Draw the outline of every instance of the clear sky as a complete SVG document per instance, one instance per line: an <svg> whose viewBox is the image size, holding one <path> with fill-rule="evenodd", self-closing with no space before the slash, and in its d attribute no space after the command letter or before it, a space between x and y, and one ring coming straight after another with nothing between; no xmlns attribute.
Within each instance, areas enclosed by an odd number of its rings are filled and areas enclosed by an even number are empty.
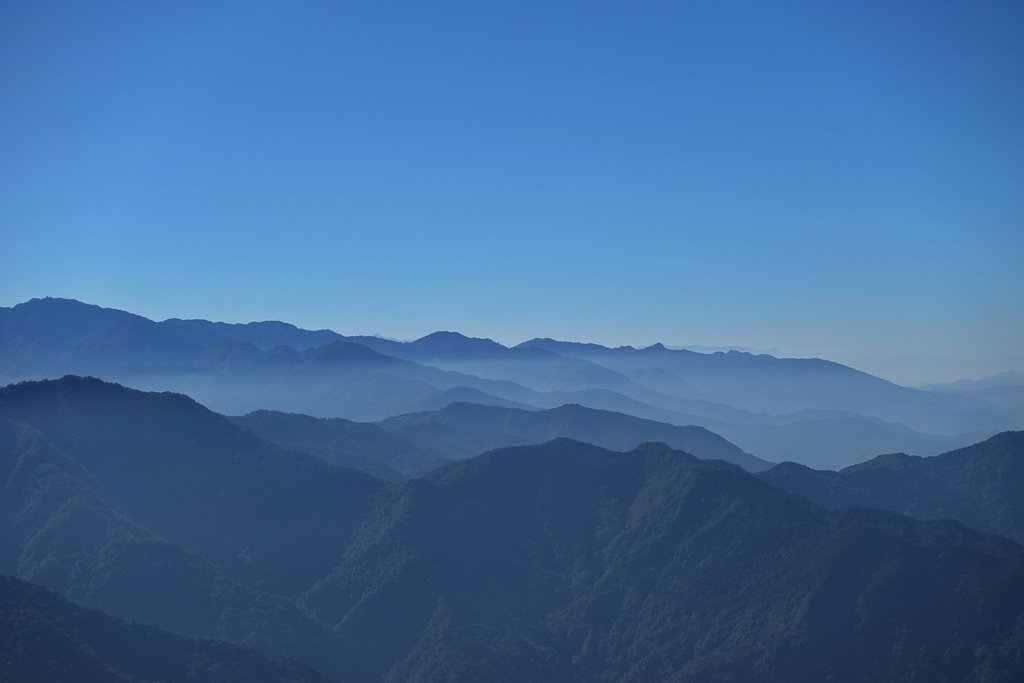
<svg viewBox="0 0 1024 683"><path fill-rule="evenodd" d="M391 2L33 2L0 2L0 306L44 295L72 297L157 318L283 319L305 326L409 338L442 328L509 342L543 335L608 343L742 345L831 358L910 383L1024 368L1024 3L1018 2Z"/></svg>

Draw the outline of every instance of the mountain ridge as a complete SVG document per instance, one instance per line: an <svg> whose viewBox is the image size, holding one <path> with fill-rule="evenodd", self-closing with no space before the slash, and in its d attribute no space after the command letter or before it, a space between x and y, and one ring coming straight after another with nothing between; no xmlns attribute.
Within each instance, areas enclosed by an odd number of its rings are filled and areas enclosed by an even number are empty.
<svg viewBox="0 0 1024 683"><path fill-rule="evenodd" d="M793 493L804 496L826 507L846 507L856 505L885 509L923 519L954 518L970 526L1024 543L1024 505L1020 490L1024 477L1024 431L1002 433L978 443L931 457L923 457L897 453L885 454L836 472L816 470L792 463L784 463L760 473L759 477Z"/></svg>
<svg viewBox="0 0 1024 683"><path fill-rule="evenodd" d="M537 444L561 437L568 437L617 450L630 450L641 442L662 441L702 458L721 459L754 471L769 468L771 464L745 452L711 431L697 426L682 427L572 404L545 410L530 411L464 403L453 403L438 411L392 417L379 423L384 428L403 435L412 440L432 444L436 451L444 446L450 454L462 444L473 444L461 453L466 456L503 446ZM503 442L502 435L511 438L512 442ZM442 436L438 430L448 430Z"/></svg>
<svg viewBox="0 0 1024 683"><path fill-rule="evenodd" d="M218 637L256 646L263 654L295 656L332 675L384 681L447 679L513 681L710 680L904 679L921 681L1024 674L1020 645L1024 634L1024 548L1010 540L974 530L952 520L922 521L891 512L858 508L829 510L725 462L701 459L653 442L619 453L562 437L539 445L507 447L437 468L423 477L389 484L265 442L182 395L147 393L96 380L73 378L16 385L0 390L0 462L25 475L8 476L0 512L0 562L76 599L113 612L157 601L179 610L178 616L151 610L146 618L195 632L199 608L212 615ZM234 592L250 612L216 607ZM203 585L211 599L193 604ZM191 585L168 577L197 576ZM204 574L184 571L198 561Z"/></svg>
<svg viewBox="0 0 1024 683"><path fill-rule="evenodd" d="M772 460L798 460L819 466L830 427L818 423L820 408L850 415L843 427L843 456L830 465L839 467L893 448L930 454L1017 427L1017 397L991 399L908 389L833 363L735 353L702 354L654 345L641 349L560 342L538 338L510 348L486 339L441 331L407 344L373 337L349 337L327 330L307 331L285 323L230 324L172 319L159 323L128 313L67 300L45 299L0 309L0 382L78 374L95 375L144 390L172 390L186 393L221 413L244 414L260 408L369 422L462 400L475 391L474 402L545 409L572 402L678 425L696 424L722 434L754 454ZM910 425L910 435L886 425Z"/></svg>

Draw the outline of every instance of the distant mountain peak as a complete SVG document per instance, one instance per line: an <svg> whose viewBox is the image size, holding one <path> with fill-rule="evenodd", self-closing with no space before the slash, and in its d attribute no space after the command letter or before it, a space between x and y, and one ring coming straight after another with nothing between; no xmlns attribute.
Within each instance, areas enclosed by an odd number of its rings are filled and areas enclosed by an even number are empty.
<svg viewBox="0 0 1024 683"><path fill-rule="evenodd" d="M443 330L438 330L423 336L415 341L450 339L468 340L472 338L457 331Z"/></svg>
<svg viewBox="0 0 1024 683"><path fill-rule="evenodd" d="M537 337L517 344L515 348L526 348L530 347L539 348L550 351L556 350L559 347L565 347L578 349L595 350L600 350L607 351L611 348L598 344L589 342L582 342L564 341L548 338Z"/></svg>
<svg viewBox="0 0 1024 683"><path fill-rule="evenodd" d="M345 340L337 340L320 347L310 349L303 354L306 358L320 362L326 362L357 359L378 360L390 360L401 364L400 360L382 354L359 343Z"/></svg>
<svg viewBox="0 0 1024 683"><path fill-rule="evenodd" d="M70 311L97 313L114 314L125 317L139 318L143 317L130 312L83 302L72 298L52 297L43 297L31 299L15 305L8 310L21 311L39 311L51 313Z"/></svg>
<svg viewBox="0 0 1024 683"><path fill-rule="evenodd" d="M456 331L443 330L439 330L426 335L414 341L414 343L426 342L449 341L486 343L501 346L501 345L488 338L471 337Z"/></svg>
<svg viewBox="0 0 1024 683"><path fill-rule="evenodd" d="M488 338L482 338L470 337L458 332L444 330L431 333L411 343L411 347L419 353L434 354L469 353L483 354L487 355L508 352L506 347Z"/></svg>
<svg viewBox="0 0 1024 683"><path fill-rule="evenodd" d="M27 307L49 306L64 305L107 310L118 310L104 307L94 304L87 303L73 298L61 297L53 297L48 296L44 297L35 297L21 303L15 305L14 308Z"/></svg>

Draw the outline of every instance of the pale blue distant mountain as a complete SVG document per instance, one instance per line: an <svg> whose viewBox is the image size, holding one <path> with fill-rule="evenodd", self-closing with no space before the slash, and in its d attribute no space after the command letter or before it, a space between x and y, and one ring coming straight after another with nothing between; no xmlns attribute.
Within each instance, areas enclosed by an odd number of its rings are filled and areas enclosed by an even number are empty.
<svg viewBox="0 0 1024 683"><path fill-rule="evenodd" d="M67 373L93 375L143 389L181 391L222 413L239 414L265 409L371 422L402 414L440 409L455 401L524 409L549 409L572 403L680 426L697 425L722 434L748 452L767 459L800 461L823 467L840 467L891 449L931 455L1018 426L1017 397L913 390L836 363L815 359L785 359L735 352L706 354L668 349L661 345L639 349L538 339L510 348L493 341L440 331L408 343L371 336L348 337L329 330L310 331L277 321L242 324L173 319L158 323L134 314L63 299L38 299L0 310L0 382L59 377Z"/></svg>
<svg viewBox="0 0 1024 683"><path fill-rule="evenodd" d="M854 414L839 414L834 416L811 417L778 424L734 424L709 421L702 423L708 428L744 448L758 453L761 457L778 462L788 460L819 469L836 470L864 461L867 453L909 452L919 456L930 456L971 444L989 436L986 432L953 436L926 434L912 430L903 425Z"/></svg>
<svg viewBox="0 0 1024 683"><path fill-rule="evenodd" d="M929 385L923 388L936 393L960 396L973 401L982 401L992 409L1013 420L1018 427L1024 427L1024 373L1011 371L975 380L966 379L944 384Z"/></svg>
<svg viewBox="0 0 1024 683"><path fill-rule="evenodd" d="M706 354L710 353L734 351L756 354L764 354L776 356L781 355L779 349L775 348L759 349L751 347L739 346L717 346L695 345L666 345L667 348L675 350L688 350Z"/></svg>
<svg viewBox="0 0 1024 683"><path fill-rule="evenodd" d="M964 391L969 392L996 387L1024 386L1024 372L1009 371L977 379L963 379L951 382L925 385L918 388L929 390L950 391L959 392Z"/></svg>
<svg viewBox="0 0 1024 683"><path fill-rule="evenodd" d="M723 460L752 471L762 471L773 464L749 454L718 435L698 426L678 426L572 404L546 410L532 411L464 403L454 403L438 411L398 416L381 422L380 426L424 448L463 458L505 446L539 444L558 438L569 438L616 450L630 450L646 442L660 442L703 459Z"/></svg>
<svg viewBox="0 0 1024 683"><path fill-rule="evenodd" d="M707 354L668 349L660 344L641 349L630 347L609 348L594 344L584 344L546 339L534 339L519 345L542 348L568 357L590 360L622 373L633 373L655 369L676 374L701 392L702 398L754 413L785 414L812 408L853 412L891 422L898 422L921 432L949 435L1013 427L1013 420L993 413L984 402L961 396L950 396L904 387L834 362L818 359L787 359L735 352Z"/></svg>
<svg viewBox="0 0 1024 683"><path fill-rule="evenodd" d="M190 332L214 335L246 342L262 350L268 350L278 346L288 346L301 350L324 345L334 341L343 340L343 336L330 330L322 330L312 331L299 328L291 324L278 321L269 321L245 323L225 323L194 319L185 320L171 318L161 324L170 327L177 327Z"/></svg>

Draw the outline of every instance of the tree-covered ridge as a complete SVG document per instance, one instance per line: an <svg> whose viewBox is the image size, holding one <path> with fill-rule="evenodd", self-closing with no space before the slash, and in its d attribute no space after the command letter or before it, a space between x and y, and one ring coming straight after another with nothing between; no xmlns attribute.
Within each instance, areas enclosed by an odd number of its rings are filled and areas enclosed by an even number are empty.
<svg viewBox="0 0 1024 683"><path fill-rule="evenodd" d="M350 524L379 483L360 473L333 468L309 456L280 450L254 438L182 395L142 393L91 379L69 377L59 381L16 385L0 390L0 570L49 587L87 606L102 609L116 616L150 622L178 632L248 644L273 657L293 656L334 674L346 673L354 660L346 644L332 630L298 608L288 592L297 593L337 561L343 550L346 519Z"/></svg>
<svg viewBox="0 0 1024 683"><path fill-rule="evenodd" d="M438 671L468 672L494 680L965 680L994 671L1022 674L1020 618L1024 615L1024 551L1012 542L976 533L956 523L923 523L882 511L826 511L724 464L701 461L655 444L624 455L561 439L541 446L508 448L440 469L426 478L393 487L386 507L369 518L342 563L304 597L304 603L355 643L387 680L425 679Z"/></svg>
<svg viewBox="0 0 1024 683"><path fill-rule="evenodd" d="M269 657L292 656L343 680L588 681L637 680L1014 680L1024 675L1024 549L1011 541L947 521L922 522L890 512L856 509L829 511L725 462L702 460L660 444L647 444L623 454L569 439L502 449L440 467L424 477L390 484L268 443L181 395L146 393L91 379L64 378L0 389L0 571L47 586L84 605L177 631L250 645Z"/></svg>
<svg viewBox="0 0 1024 683"><path fill-rule="evenodd" d="M923 519L952 518L978 529L1003 535L1024 544L1024 432L1006 432L971 446L937 456L925 458L900 453L884 455L837 472L815 470L793 463L783 463L761 474L763 479L793 493L805 496L826 507L862 506L891 510Z"/></svg>
<svg viewBox="0 0 1024 683"><path fill-rule="evenodd" d="M504 446L538 444L558 438L569 438L620 451L630 450L645 442L661 442L705 459L715 459L733 463L751 471L767 469L772 464L746 452L718 435L698 426L679 426L574 404L543 410L529 410L465 403L453 403L440 410L399 416L380 422L384 428L409 440L437 450L466 457Z"/></svg>
<svg viewBox="0 0 1024 683"><path fill-rule="evenodd" d="M84 609L55 595L46 589L6 576L0 576L0 680L12 682L85 681L96 683L135 681L139 683L183 681L199 683L326 683L330 680L301 662L269 660L248 649L227 643L175 635L154 627L113 618L97 610Z"/></svg>
<svg viewBox="0 0 1024 683"><path fill-rule="evenodd" d="M311 454L333 464L365 472L381 479L395 481L422 474L450 461L455 454L430 449L372 423L363 423L337 418L317 418L305 415L262 410L230 419L235 424L277 445Z"/></svg>

